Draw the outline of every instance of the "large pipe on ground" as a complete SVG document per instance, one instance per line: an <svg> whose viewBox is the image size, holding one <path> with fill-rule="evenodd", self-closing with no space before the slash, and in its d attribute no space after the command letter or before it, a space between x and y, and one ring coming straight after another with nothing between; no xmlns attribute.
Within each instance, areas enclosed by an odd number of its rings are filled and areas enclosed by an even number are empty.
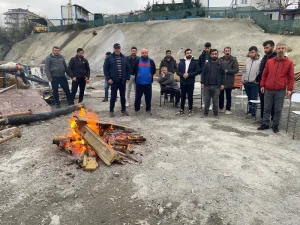
<svg viewBox="0 0 300 225"><path fill-rule="evenodd" d="M10 62L8 63L7 63L0 65L0 72L12 72L23 71L24 69L25 68L21 66L16 63Z"/></svg>
<svg viewBox="0 0 300 225"><path fill-rule="evenodd" d="M30 115L21 116L11 117L7 118L7 123L13 125L18 125L41 121L50 119L64 115L71 113L83 107L83 104L77 104L65 108L57 109L54 110L49 112L36 114Z"/></svg>

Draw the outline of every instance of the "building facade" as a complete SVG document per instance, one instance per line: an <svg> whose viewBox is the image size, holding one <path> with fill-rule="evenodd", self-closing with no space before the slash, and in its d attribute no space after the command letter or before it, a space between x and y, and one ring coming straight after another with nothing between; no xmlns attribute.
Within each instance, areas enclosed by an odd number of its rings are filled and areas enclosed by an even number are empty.
<svg viewBox="0 0 300 225"><path fill-rule="evenodd" d="M30 18L31 19L39 18L40 16L33 13L26 9L18 8L16 9L9 9L8 12L6 12L4 13L5 17L5 19L4 17L6 27L15 27L13 26L21 27L25 24L29 22Z"/></svg>
<svg viewBox="0 0 300 225"><path fill-rule="evenodd" d="M67 5L62 5L61 7L61 11L62 25L66 25L75 24L81 22L85 22L89 21L94 20L94 15L89 11L83 7L79 5L74 4L74 5L69 4Z"/></svg>

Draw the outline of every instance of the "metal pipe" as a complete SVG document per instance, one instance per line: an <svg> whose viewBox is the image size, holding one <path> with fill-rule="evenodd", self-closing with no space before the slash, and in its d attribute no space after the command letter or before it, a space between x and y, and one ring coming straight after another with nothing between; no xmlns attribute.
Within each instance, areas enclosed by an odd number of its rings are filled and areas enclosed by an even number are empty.
<svg viewBox="0 0 300 225"><path fill-rule="evenodd" d="M7 63L0 65L0 72L12 72L23 71L24 69L25 68L15 63L11 62L10 62L8 63Z"/></svg>

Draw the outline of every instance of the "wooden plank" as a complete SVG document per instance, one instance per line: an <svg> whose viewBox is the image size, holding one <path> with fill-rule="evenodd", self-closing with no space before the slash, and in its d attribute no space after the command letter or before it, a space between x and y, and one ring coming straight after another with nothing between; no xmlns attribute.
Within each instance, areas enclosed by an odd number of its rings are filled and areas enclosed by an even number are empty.
<svg viewBox="0 0 300 225"><path fill-rule="evenodd" d="M21 134L20 129L17 128L17 127L14 127L0 131L0 144L12 139L16 137L21 137Z"/></svg>

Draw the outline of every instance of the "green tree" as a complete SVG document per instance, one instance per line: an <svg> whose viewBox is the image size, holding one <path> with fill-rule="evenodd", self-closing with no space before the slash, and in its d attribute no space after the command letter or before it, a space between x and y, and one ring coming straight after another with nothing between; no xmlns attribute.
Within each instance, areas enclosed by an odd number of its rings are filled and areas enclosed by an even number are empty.
<svg viewBox="0 0 300 225"><path fill-rule="evenodd" d="M144 8L146 12L150 12L152 8L151 3L150 5L150 1L149 0L147 4Z"/></svg>
<svg viewBox="0 0 300 225"><path fill-rule="evenodd" d="M201 4L200 0L195 0L194 5L196 8L201 8L202 6L202 2Z"/></svg>
<svg viewBox="0 0 300 225"><path fill-rule="evenodd" d="M173 11L176 10L176 5L175 0L172 0L172 2L169 6L169 10Z"/></svg>

